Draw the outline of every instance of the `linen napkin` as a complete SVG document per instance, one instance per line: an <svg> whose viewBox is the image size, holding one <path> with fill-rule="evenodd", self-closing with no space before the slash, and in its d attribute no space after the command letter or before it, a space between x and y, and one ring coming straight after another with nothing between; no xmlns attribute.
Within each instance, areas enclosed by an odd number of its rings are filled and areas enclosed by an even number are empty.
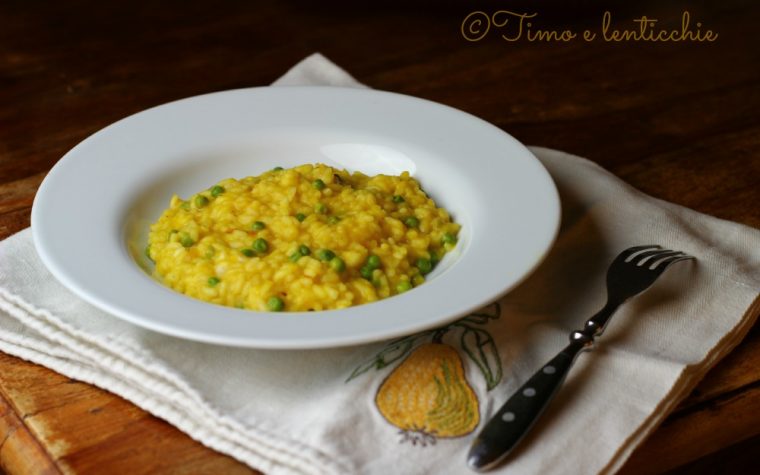
<svg viewBox="0 0 760 475"><path fill-rule="evenodd" d="M714 218L643 195L587 159L535 146L532 150L550 172L560 192L563 210L561 230L556 244L542 265L521 285L496 304L437 333L420 334L409 347L381 342L367 346L311 351L279 351L230 348L181 340L135 327L86 304L58 283L38 260L28 228L0 243L0 350L116 393L179 428L196 440L264 472L275 474L309 474L466 473L465 452L478 429L510 394L566 343L567 335L604 304L604 274L615 254L632 245L655 243L697 256L698 260L673 265L650 290L621 307L595 352L581 357L553 404L512 458L494 473L613 473L630 454L716 361L738 343L757 317L760 282L760 231ZM364 87L322 55L314 54L287 72L275 85L313 84ZM434 410L423 410L416 401L439 397ZM479 338L484 352L472 351L473 337Z"/></svg>

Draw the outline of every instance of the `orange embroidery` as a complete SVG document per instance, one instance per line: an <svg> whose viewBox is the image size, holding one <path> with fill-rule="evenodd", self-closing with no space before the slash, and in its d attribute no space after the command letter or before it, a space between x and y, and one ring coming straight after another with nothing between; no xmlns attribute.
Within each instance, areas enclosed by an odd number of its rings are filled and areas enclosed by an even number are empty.
<svg viewBox="0 0 760 475"><path fill-rule="evenodd" d="M381 414L387 421L401 430L402 441L424 445L435 442L437 438L459 437L470 433L478 426L480 419L478 398L465 377L462 359L454 347L442 341L444 335L455 330L461 331L459 343L463 351L473 360L484 376L488 391L496 386L502 377L501 364L497 349L490 334L480 327L499 317L500 308L497 302L483 312L472 314L446 326L405 337L391 342L368 362L356 368L348 380L366 372L372 368L381 369L401 359L405 358L386 378L380 386L375 397L375 404ZM416 345L430 336L432 341Z"/></svg>

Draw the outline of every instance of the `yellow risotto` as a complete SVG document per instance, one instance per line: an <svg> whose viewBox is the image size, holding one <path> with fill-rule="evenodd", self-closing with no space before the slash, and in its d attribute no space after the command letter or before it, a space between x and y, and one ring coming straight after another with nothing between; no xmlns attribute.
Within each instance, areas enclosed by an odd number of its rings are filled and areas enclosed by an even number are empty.
<svg viewBox="0 0 760 475"><path fill-rule="evenodd" d="M306 311L342 308L374 301L407 291L421 284L445 253L455 246L460 226L452 221L446 209L438 208L406 171L399 176L353 174L318 163L287 169L278 168L255 177L225 180L185 200L173 195L169 207L151 227L146 255L155 263L155 276L169 287L192 297L218 304L260 311Z"/></svg>

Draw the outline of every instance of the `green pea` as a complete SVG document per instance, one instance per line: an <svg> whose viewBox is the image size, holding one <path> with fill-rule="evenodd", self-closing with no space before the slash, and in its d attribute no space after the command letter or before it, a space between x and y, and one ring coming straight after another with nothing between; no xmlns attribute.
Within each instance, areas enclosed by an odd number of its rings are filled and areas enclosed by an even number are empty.
<svg viewBox="0 0 760 475"><path fill-rule="evenodd" d="M261 221L254 221L256 222L252 223L251 228L256 231L259 231L265 229L266 227L265 223L264 223Z"/></svg>
<svg viewBox="0 0 760 475"><path fill-rule="evenodd" d="M209 277L207 282L209 286L213 287L217 285L220 281L220 279L214 276L210 277Z"/></svg>
<svg viewBox="0 0 760 475"><path fill-rule="evenodd" d="M339 273L344 272L346 267L345 263L342 259L338 257L335 257L329 261L330 267L334 270Z"/></svg>
<svg viewBox="0 0 760 475"><path fill-rule="evenodd" d="M265 239L261 238L257 238L253 243L252 246L255 251L259 253L263 253L267 252L268 248L269 248L268 243Z"/></svg>
<svg viewBox="0 0 760 475"><path fill-rule="evenodd" d="M312 184L315 189L319 190L323 190L325 187L326 186L323 180L319 179L315 179Z"/></svg>
<svg viewBox="0 0 760 475"><path fill-rule="evenodd" d="M395 203L401 203L405 202L405 200L402 196L398 195L394 195L391 200Z"/></svg>
<svg viewBox="0 0 760 475"><path fill-rule="evenodd" d="M411 283L407 280L406 280L399 282L396 287L396 289L398 293L402 293L412 289L413 287Z"/></svg>
<svg viewBox="0 0 760 475"><path fill-rule="evenodd" d="M292 262L297 262L302 256L302 254L300 252L296 251L292 253L291 253L289 257L289 260Z"/></svg>
<svg viewBox="0 0 760 475"><path fill-rule="evenodd" d="M300 222L302 222L306 219L306 215L302 213L298 213L295 215L296 219Z"/></svg>
<svg viewBox="0 0 760 475"><path fill-rule="evenodd" d="M328 218L328 224L334 225L341 221L341 218L337 216L333 215Z"/></svg>
<svg viewBox="0 0 760 475"><path fill-rule="evenodd" d="M326 214L327 212L327 207L325 204L321 203L317 203L314 208L316 213L321 214Z"/></svg>
<svg viewBox="0 0 760 475"><path fill-rule="evenodd" d="M381 260L380 260L379 256L373 254L368 257L366 262L366 266L373 270L379 268L381 264Z"/></svg>
<svg viewBox="0 0 760 475"><path fill-rule="evenodd" d="M147 258L153 262L153 260L150 253L151 249L151 246L149 245L148 244L145 248L144 253Z"/></svg>
<svg viewBox="0 0 760 475"><path fill-rule="evenodd" d="M425 282L425 278L421 275L417 274L412 279L412 283L414 286L418 286L424 283Z"/></svg>
<svg viewBox="0 0 760 475"><path fill-rule="evenodd" d="M445 244L454 244L457 242L457 238L454 234L450 233L444 233L441 239L442 243Z"/></svg>
<svg viewBox="0 0 760 475"><path fill-rule="evenodd" d="M439 262L440 262L440 257L436 251L432 251L432 250L429 252L430 256L430 260L433 267Z"/></svg>
<svg viewBox="0 0 760 475"><path fill-rule="evenodd" d="M309 247L303 244L301 244L298 249L298 252L303 256L307 256L311 254L311 251Z"/></svg>
<svg viewBox="0 0 760 475"><path fill-rule="evenodd" d="M433 266L433 265L430 259L421 258L416 261L416 266L420 271L423 275L427 274L432 270Z"/></svg>
<svg viewBox="0 0 760 475"><path fill-rule="evenodd" d="M187 248L193 245L195 241L192 238L189 234L185 232L181 232L180 234L179 232L179 241L182 246Z"/></svg>
<svg viewBox="0 0 760 475"><path fill-rule="evenodd" d="M226 191L225 188L219 185L216 185L211 188L210 193L213 197L217 197L218 196Z"/></svg>
<svg viewBox="0 0 760 475"><path fill-rule="evenodd" d="M415 228L419 226L419 221L416 217L412 216L410 216L404 219L404 223L407 227L411 228Z"/></svg>
<svg viewBox="0 0 760 475"><path fill-rule="evenodd" d="M240 251L244 256L249 257L254 257L256 254L254 250L250 248L244 248Z"/></svg>
<svg viewBox="0 0 760 475"><path fill-rule="evenodd" d="M324 261L328 261L332 260L335 256L334 252L328 249L321 249L317 251L316 255L319 260Z"/></svg>
<svg viewBox="0 0 760 475"><path fill-rule="evenodd" d="M364 278L368 280L372 280L373 269L366 265L360 268L360 275Z"/></svg>
<svg viewBox="0 0 760 475"><path fill-rule="evenodd" d="M268 310L276 312L282 311L284 308L284 301L278 297L274 296L269 298L267 302L267 306Z"/></svg>
<svg viewBox="0 0 760 475"><path fill-rule="evenodd" d="M209 204L209 200L206 196L202 195L197 195L194 200L195 205L198 209L204 207Z"/></svg>
<svg viewBox="0 0 760 475"><path fill-rule="evenodd" d="M272 168L272 171L282 171L283 169L283 167L279 166Z"/></svg>

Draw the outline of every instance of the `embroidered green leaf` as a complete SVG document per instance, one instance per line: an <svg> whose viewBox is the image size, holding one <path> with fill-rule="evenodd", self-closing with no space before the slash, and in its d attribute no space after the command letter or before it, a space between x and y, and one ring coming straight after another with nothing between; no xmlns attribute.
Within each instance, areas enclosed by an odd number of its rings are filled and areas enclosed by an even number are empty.
<svg viewBox="0 0 760 475"><path fill-rule="evenodd" d="M412 349L416 340L433 332L432 330L419 333L392 341L382 350L372 358L358 366L351 374L346 381L347 382L364 373L372 369L381 369L406 356Z"/></svg>
<svg viewBox="0 0 760 475"><path fill-rule="evenodd" d="M494 303L486 307L480 311L469 315L468 315L457 322L470 323L480 325L485 325L491 320L499 319L501 312L501 308L499 302L494 302Z"/></svg>
<svg viewBox="0 0 760 475"><path fill-rule="evenodd" d="M487 331L464 324L459 324L464 330L461 336L461 347L465 352L481 371L485 379L487 387L489 391L498 385L502 377L502 372L501 359L493 339Z"/></svg>

